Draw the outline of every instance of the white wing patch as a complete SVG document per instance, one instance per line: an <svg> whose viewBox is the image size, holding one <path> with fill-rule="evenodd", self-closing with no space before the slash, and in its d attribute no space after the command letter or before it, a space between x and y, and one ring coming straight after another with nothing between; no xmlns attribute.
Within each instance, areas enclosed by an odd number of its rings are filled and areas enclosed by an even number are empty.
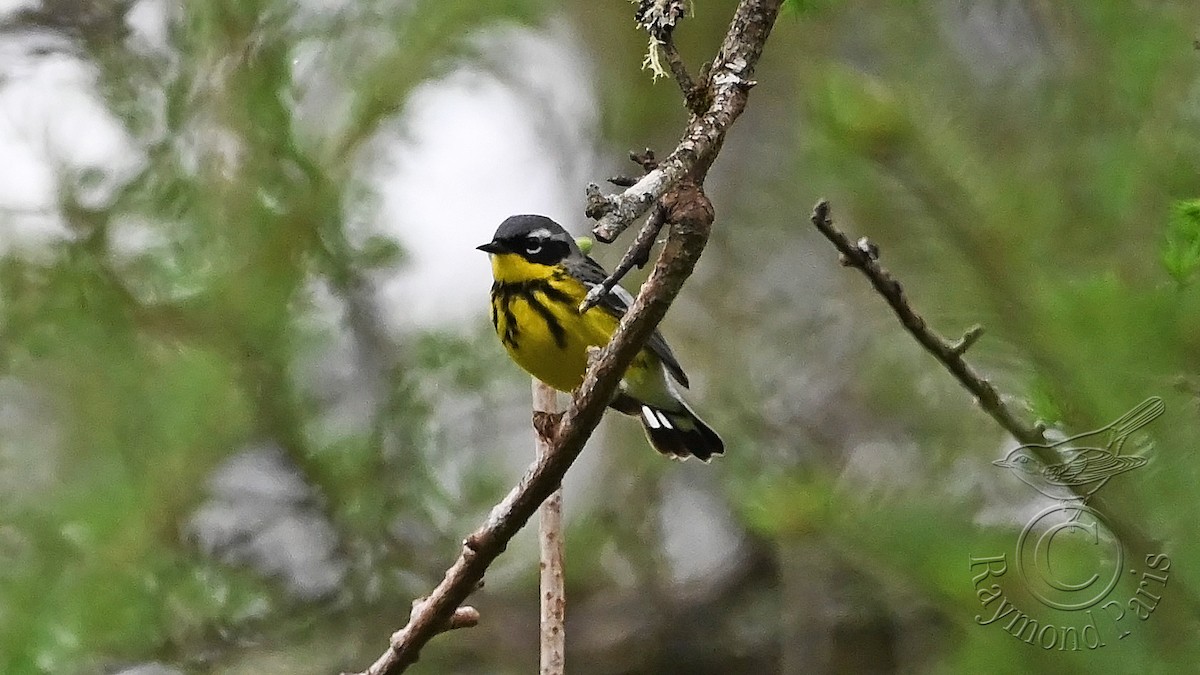
<svg viewBox="0 0 1200 675"><path fill-rule="evenodd" d="M633 295L625 288L619 285L615 285L610 292L615 295L628 307L632 307L635 299Z"/></svg>
<svg viewBox="0 0 1200 675"><path fill-rule="evenodd" d="M658 429L662 427L657 416L655 411L647 405L642 405L642 414L645 421L651 428Z"/></svg>
<svg viewBox="0 0 1200 675"><path fill-rule="evenodd" d="M654 409L647 405L642 405L642 416L648 426L656 430L663 428L670 430L674 430L675 428L670 419L664 412Z"/></svg>

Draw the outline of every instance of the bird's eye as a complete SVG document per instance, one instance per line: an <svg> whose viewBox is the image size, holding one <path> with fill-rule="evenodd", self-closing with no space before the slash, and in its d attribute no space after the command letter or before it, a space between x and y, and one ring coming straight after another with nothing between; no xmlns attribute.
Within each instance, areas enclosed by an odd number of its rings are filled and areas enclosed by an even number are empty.
<svg viewBox="0 0 1200 675"><path fill-rule="evenodd" d="M532 242L527 245L526 249L526 253L530 255L534 255L538 253L542 250L542 244L539 242Z"/></svg>

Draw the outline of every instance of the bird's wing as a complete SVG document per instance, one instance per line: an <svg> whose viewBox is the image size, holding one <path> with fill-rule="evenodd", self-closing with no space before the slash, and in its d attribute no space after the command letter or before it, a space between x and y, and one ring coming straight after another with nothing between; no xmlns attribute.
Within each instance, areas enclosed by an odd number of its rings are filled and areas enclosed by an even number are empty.
<svg viewBox="0 0 1200 675"><path fill-rule="evenodd" d="M1119 456L1098 448L1089 448L1083 450L1070 460L1047 468L1046 478L1056 483L1066 485L1080 485L1099 480L1142 466L1147 461L1144 457L1129 455Z"/></svg>
<svg viewBox="0 0 1200 675"><path fill-rule="evenodd" d="M686 389L689 385L688 378L667 342L657 329L651 335L646 345L662 362L674 379ZM589 288L597 286L607 278L608 274L600 264L588 256L581 255L568 260L569 271ZM620 285L615 285L612 290L600 299L597 307L619 319L625 315L634 300L633 296Z"/></svg>

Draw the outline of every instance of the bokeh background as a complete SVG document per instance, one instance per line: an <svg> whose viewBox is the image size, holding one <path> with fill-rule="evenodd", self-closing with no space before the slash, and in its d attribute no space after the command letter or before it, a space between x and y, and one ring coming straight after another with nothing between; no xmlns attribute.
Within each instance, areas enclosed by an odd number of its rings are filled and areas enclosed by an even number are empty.
<svg viewBox="0 0 1200 675"><path fill-rule="evenodd" d="M663 325L693 380L692 402L726 436L728 456L710 465L664 461L628 419L607 419L568 478L568 666L573 673L1189 672L1200 659L1200 499L1200 291L1194 283L1200 263L1200 4L985 0L791 1L768 45L751 99L707 182L719 217L699 268ZM510 0L6 0L0 10L0 673L328 673L365 667L532 457L528 379L507 361L487 322L488 264L474 248L510 213L545 213L584 234L583 186L629 170L628 149L671 149L686 118L676 87L639 69L647 45L625 2ZM1016 446L900 328L881 300L807 223L812 204L824 195L851 236L869 235L928 321L951 338L978 322L988 331L968 355L1020 415L1066 435L1100 427L1152 394L1163 397L1167 411L1136 442L1150 463L1107 484L1103 513L1140 533L1129 560L1162 552L1173 563L1150 618L1101 623L1104 648L1043 649L975 619L993 614L976 597L970 557L1008 551L1029 516L1051 503L992 463ZM432 641L416 673L529 673L537 666L536 543L525 531L495 566L474 599L484 623ZM692 68L714 54L735 2L702 0L676 36ZM1080 613L1057 613L1009 591L1013 603L1045 623L1081 625ZM1136 576L1113 592L1122 602L1136 593ZM599 247L595 256L612 265L622 247Z"/></svg>

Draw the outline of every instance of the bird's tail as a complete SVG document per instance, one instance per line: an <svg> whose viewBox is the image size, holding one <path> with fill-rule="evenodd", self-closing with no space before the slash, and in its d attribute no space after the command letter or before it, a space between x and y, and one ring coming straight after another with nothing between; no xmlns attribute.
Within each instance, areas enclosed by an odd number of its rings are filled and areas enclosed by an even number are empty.
<svg viewBox="0 0 1200 675"><path fill-rule="evenodd" d="M724 444L719 435L692 411L686 403L677 399L678 408L666 409L643 403L636 410L649 441L656 450L665 455L678 459L685 459L690 456L694 456L704 462L709 462L714 455L724 454Z"/></svg>

